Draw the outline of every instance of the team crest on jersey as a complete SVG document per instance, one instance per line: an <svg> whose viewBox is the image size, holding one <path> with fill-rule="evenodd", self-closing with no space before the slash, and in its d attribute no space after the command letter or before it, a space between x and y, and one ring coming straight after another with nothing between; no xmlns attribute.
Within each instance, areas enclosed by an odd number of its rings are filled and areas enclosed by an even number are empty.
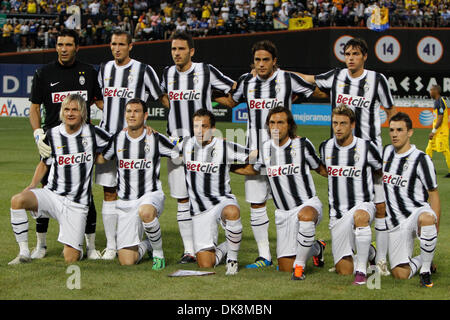
<svg viewBox="0 0 450 320"><path fill-rule="evenodd" d="M365 92L368 92L370 89L369 83L365 82L364 84L364 88L363 86Z"/></svg>
<svg viewBox="0 0 450 320"><path fill-rule="evenodd" d="M147 154L150 150L150 148L149 144L145 143L144 150Z"/></svg>
<svg viewBox="0 0 450 320"><path fill-rule="evenodd" d="M355 150L354 159L355 162L358 162L360 158L360 157L359 153Z"/></svg>
<svg viewBox="0 0 450 320"><path fill-rule="evenodd" d="M79 80L80 85L84 85L86 81L85 77L82 75L80 75Z"/></svg>
<svg viewBox="0 0 450 320"><path fill-rule="evenodd" d="M194 84L196 84L200 81L199 80L198 76L194 76L193 80Z"/></svg>
<svg viewBox="0 0 450 320"><path fill-rule="evenodd" d="M408 168L409 167L408 162L405 162L404 167L403 165L403 169L405 172Z"/></svg>
<svg viewBox="0 0 450 320"><path fill-rule="evenodd" d="M82 142L83 147L87 147L88 143L88 139L86 138L84 138L83 137Z"/></svg>
<svg viewBox="0 0 450 320"><path fill-rule="evenodd" d="M292 157L296 157L296 150L294 149L292 149L292 145L290 146L291 150L290 153Z"/></svg>

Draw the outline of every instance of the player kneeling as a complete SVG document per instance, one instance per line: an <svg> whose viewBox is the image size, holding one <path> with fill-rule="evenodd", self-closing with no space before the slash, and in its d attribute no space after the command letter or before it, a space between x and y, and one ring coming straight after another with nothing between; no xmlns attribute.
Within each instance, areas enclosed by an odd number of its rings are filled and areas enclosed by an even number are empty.
<svg viewBox="0 0 450 320"><path fill-rule="evenodd" d="M367 281L367 260L374 261L375 257L375 251L371 245L372 234L370 226L374 218L376 208L374 202L374 182L381 183L382 159L377 147L371 142L357 137L352 134L355 127L355 113L343 104L332 110L332 126L334 137L323 142L320 147L321 160L326 166L326 175L328 179L328 193L330 212L330 221L329 226L331 231L332 251L336 271L340 274L351 274L355 271L354 285L364 285Z"/></svg>
<svg viewBox="0 0 450 320"><path fill-rule="evenodd" d="M238 271L238 253L242 237L242 226L240 216L240 208L235 197L231 192L229 171L232 163L248 161L249 153L245 147L213 136L215 128L215 116L206 109L198 109L193 116L193 124L194 136L184 140L175 147L173 158L184 163L186 175L186 183L189 195L193 227L193 233L194 247L198 265L202 268L209 268L218 265L226 254L227 256L227 275L235 275ZM222 223L225 230L226 242L217 246L218 232L218 223Z"/></svg>
<svg viewBox="0 0 450 320"><path fill-rule="evenodd" d="M411 278L420 268L420 282L422 286L432 287L433 283L431 279L432 263L437 241L440 213L440 200L437 188L437 183L435 169L430 157L410 143L410 139L413 134L412 123L408 115L404 113L397 113L389 121L389 133L392 144L385 147L383 154L383 182L386 198L387 219L389 230L389 256L393 277L400 279ZM418 237L420 241L420 255L413 257L414 241Z"/></svg>
<svg viewBox="0 0 450 320"><path fill-rule="evenodd" d="M275 206L276 206L275 219L277 230L277 254L279 270L292 272L292 280L305 280L304 270L306 266L306 262L310 257L314 257L314 265L321 267L324 265L323 256L325 245L324 240L315 240L315 231L322 218L322 204L316 194L314 182L309 169L315 170L319 173L326 174L326 170L320 161L311 142L306 137L296 137L296 125L290 110L283 107L275 107L267 114L266 125L269 133L270 139L263 144L262 151L254 165L248 165L237 168L233 172L246 175L259 174L263 165L266 167Z"/></svg>
<svg viewBox="0 0 450 320"><path fill-rule="evenodd" d="M126 131L121 131L115 135L99 157L99 162L115 159L117 165L118 193L119 199L116 204L118 213L117 236L117 244L119 263L123 265L131 265L139 262L147 251L151 251L153 256L153 270L159 270L165 268L165 260L162 247L162 241L160 224L158 219L163 211L165 198L159 178L160 170L160 156L171 157L173 145L168 138L155 132L149 133L145 125L148 116L147 107L143 101L137 98L127 101L125 112L125 119L128 127ZM141 241L144 231L148 239Z"/></svg>
<svg viewBox="0 0 450 320"><path fill-rule="evenodd" d="M87 216L91 199L91 183L94 163L97 149L104 147L107 143L109 136L105 131L86 123L87 113L86 104L82 96L76 94L67 96L62 103L60 113L61 124L49 130L45 141L52 149L51 157L41 160L36 170L30 186L20 193L11 198L11 225L20 249L19 255L8 264L13 265L32 261L28 245L28 219L26 210L31 210L34 218L53 218L57 220L60 226L58 241L64 244L64 258L67 263L73 263L83 257L82 247ZM48 183L44 188L35 189L49 169Z"/></svg>

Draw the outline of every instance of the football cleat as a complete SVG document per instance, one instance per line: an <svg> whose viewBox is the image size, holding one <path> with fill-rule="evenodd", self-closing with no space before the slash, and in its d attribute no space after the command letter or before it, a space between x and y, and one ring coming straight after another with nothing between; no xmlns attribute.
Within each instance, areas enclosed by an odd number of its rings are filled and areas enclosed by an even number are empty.
<svg viewBox="0 0 450 320"><path fill-rule="evenodd" d="M97 260L102 259L102 255L101 255L100 251L93 249L89 250L87 250L87 259L90 260Z"/></svg>
<svg viewBox="0 0 450 320"><path fill-rule="evenodd" d="M233 260L228 260L226 265L227 271L226 270L226 275L234 275L238 273L238 262Z"/></svg>
<svg viewBox="0 0 450 320"><path fill-rule="evenodd" d="M292 276L291 279L294 280L304 280L306 278L305 276L303 267L298 265L294 265L296 266L293 268Z"/></svg>
<svg viewBox="0 0 450 320"><path fill-rule="evenodd" d="M326 245L325 241L323 240L316 240L320 247L320 252L317 256L313 256L313 262L314 266L319 267L323 267L324 265L324 256L323 256Z"/></svg>
<svg viewBox="0 0 450 320"><path fill-rule="evenodd" d="M431 279L431 274L430 272L420 273L420 283L422 287L432 288L433 287L433 283Z"/></svg>
<svg viewBox="0 0 450 320"><path fill-rule="evenodd" d="M9 262L8 265L15 265L27 263L31 262L31 258L32 257L19 254L16 258Z"/></svg>
<svg viewBox="0 0 450 320"><path fill-rule="evenodd" d="M179 264L183 264L194 263L197 261L195 256L192 255L187 253L184 253L182 256L182 257L179 262Z"/></svg>
<svg viewBox="0 0 450 320"><path fill-rule="evenodd" d="M153 257L153 261L152 270L161 270L165 268L165 259L163 258Z"/></svg>
<svg viewBox="0 0 450 320"><path fill-rule="evenodd" d="M367 278L365 274L361 272L357 271L355 274L355 280L353 281L353 285L362 285L366 284L367 280Z"/></svg>
<svg viewBox="0 0 450 320"><path fill-rule="evenodd" d="M107 248L103 250L101 254L103 260L114 260L116 256L116 250Z"/></svg>
<svg viewBox="0 0 450 320"><path fill-rule="evenodd" d="M31 259L41 259L45 257L46 253L46 246L42 247L36 247L32 250L31 255Z"/></svg>
<svg viewBox="0 0 450 320"><path fill-rule="evenodd" d="M378 261L376 265L376 269L377 268L379 273L383 276L389 276L390 274L390 272L388 268L386 260L382 259L383 260Z"/></svg>
<svg viewBox="0 0 450 320"><path fill-rule="evenodd" d="M262 257L258 257L255 261L254 263L248 265L247 264L245 268L250 269L254 269L259 268L268 267L273 265L272 261L270 261Z"/></svg>

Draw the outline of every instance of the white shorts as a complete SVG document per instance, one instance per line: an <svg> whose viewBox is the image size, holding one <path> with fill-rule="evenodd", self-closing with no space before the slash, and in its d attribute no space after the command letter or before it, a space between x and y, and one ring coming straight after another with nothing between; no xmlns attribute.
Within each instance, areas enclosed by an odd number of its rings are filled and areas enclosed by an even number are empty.
<svg viewBox="0 0 450 320"><path fill-rule="evenodd" d="M72 201L65 197L58 195L51 191L45 188L33 189L31 190L36 196L38 203L38 212L32 212L32 216L35 218L53 218L57 220L60 226L58 238L58 241L75 249L81 252L84 241L84 236L87 217L89 207Z"/></svg>
<svg viewBox="0 0 450 320"><path fill-rule="evenodd" d="M267 176L265 175L245 176L245 197L247 202L256 204L263 203L270 198L270 185Z"/></svg>
<svg viewBox="0 0 450 320"><path fill-rule="evenodd" d="M356 251L354 235L354 213L358 210L363 210L369 213L370 218L369 225L371 224L374 218L376 210L375 204L372 202L364 202L355 206L341 217L340 219L330 218L329 228L331 232L332 252L335 266L343 257L350 256Z"/></svg>
<svg viewBox="0 0 450 320"><path fill-rule="evenodd" d="M299 228L298 214L304 207L309 206L314 208L318 213L318 219L316 226L319 224L322 219L322 204L317 196L310 199L300 206L297 207L288 211L276 209L275 212L275 221L277 233L277 258L294 256L296 255L297 239L297 235Z"/></svg>
<svg viewBox="0 0 450 320"><path fill-rule="evenodd" d="M401 264L408 264L413 253L414 245L414 241L418 236L418 219L421 214L425 212L433 214L437 222L437 215L428 204L413 212L410 216L388 232L389 238L388 251L389 249L389 258L391 269Z"/></svg>
<svg viewBox="0 0 450 320"><path fill-rule="evenodd" d="M173 164L172 160L169 158L167 161L168 181L171 197L177 199L185 199L189 197L186 185L186 181L184 168L184 164L178 165Z"/></svg>
<svg viewBox="0 0 450 320"><path fill-rule="evenodd" d="M218 237L218 224L222 222L221 218L222 212L225 207L229 205L233 205L240 208L236 200L234 199L229 199L222 202L212 207L206 211L202 213L192 216L193 228L193 235L194 247L195 253L202 251L214 249L217 245Z"/></svg>
<svg viewBox="0 0 450 320"><path fill-rule="evenodd" d="M106 163L102 164L96 164L95 171L95 183L105 187L116 187L117 185L117 165L115 160L107 160Z"/></svg>
<svg viewBox="0 0 450 320"><path fill-rule="evenodd" d="M137 246L141 241L143 234L143 225L138 213L139 207L143 205L149 204L156 208L157 212L157 217L159 218L163 211L165 197L163 191L159 190L158 191L147 193L140 198L135 200L117 200L116 205L116 209L118 216L116 240L117 242L117 250L129 247Z"/></svg>

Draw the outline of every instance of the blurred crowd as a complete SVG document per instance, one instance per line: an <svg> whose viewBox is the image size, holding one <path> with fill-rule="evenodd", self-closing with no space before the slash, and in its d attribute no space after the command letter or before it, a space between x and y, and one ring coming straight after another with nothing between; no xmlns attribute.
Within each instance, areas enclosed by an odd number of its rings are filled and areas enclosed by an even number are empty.
<svg viewBox="0 0 450 320"><path fill-rule="evenodd" d="M71 11L70 6L79 6L81 16L79 28L81 38L81 45L109 44L111 34L116 28L131 32L135 41L168 39L174 30L181 29L189 30L195 36L202 37L216 35L270 31L280 28L280 24L274 25L274 19L285 23L291 18L311 17L314 27L337 26L365 26L375 6L389 8L389 26L414 27L450 27L450 0L392 0L378 1L364 0L360 1L352 0L1 0L0 15L6 14L7 18L3 28L1 44L16 44L18 51L39 48L51 48L55 46L56 36L60 29L66 27Z"/></svg>

